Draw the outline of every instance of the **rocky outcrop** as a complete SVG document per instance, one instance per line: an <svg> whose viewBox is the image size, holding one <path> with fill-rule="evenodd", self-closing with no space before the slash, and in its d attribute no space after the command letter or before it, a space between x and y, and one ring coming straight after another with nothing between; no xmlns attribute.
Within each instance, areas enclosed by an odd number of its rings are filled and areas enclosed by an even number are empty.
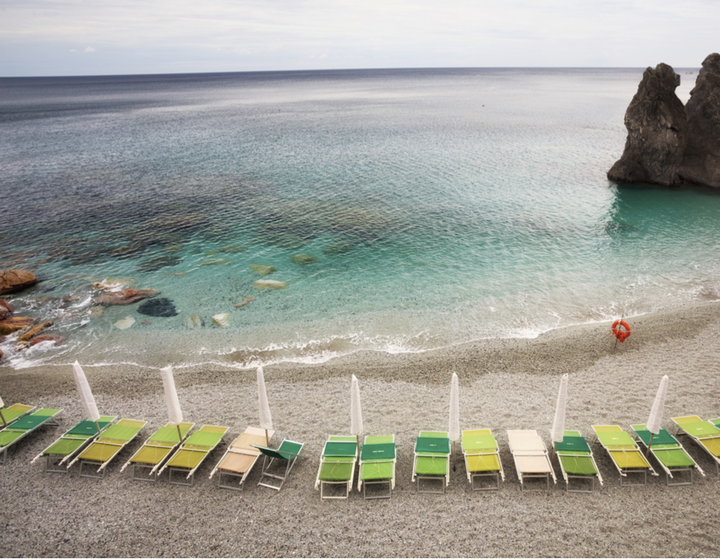
<svg viewBox="0 0 720 559"><path fill-rule="evenodd" d="M14 308L4 299L0 299L0 320L3 320L14 312Z"/></svg>
<svg viewBox="0 0 720 559"><path fill-rule="evenodd" d="M53 321L47 321L35 326L26 332L20 335L17 340L19 342L26 342L30 340L37 335L43 329L49 327L53 325Z"/></svg>
<svg viewBox="0 0 720 559"><path fill-rule="evenodd" d="M33 337L28 343L28 347L31 347L40 343L44 342L48 342L53 341L55 346L62 344L66 339L65 337L54 334L42 334Z"/></svg>
<svg viewBox="0 0 720 559"><path fill-rule="evenodd" d="M93 302L98 305L108 306L111 305L126 305L131 304L146 298L154 297L160 293L158 290L148 289L142 289L138 290L132 289L126 289L122 291L103 293L93 299Z"/></svg>
<svg viewBox="0 0 720 559"><path fill-rule="evenodd" d="M31 325L35 322L35 318L19 316L18 317L12 316L0 321L0 335L8 335L23 329Z"/></svg>
<svg viewBox="0 0 720 559"><path fill-rule="evenodd" d="M681 178L686 182L720 188L720 54L715 53L708 56L704 61L686 107L689 129L689 135L680 172Z"/></svg>
<svg viewBox="0 0 720 559"><path fill-rule="evenodd" d="M620 182L633 183L649 183L672 186L689 183L720 188L720 54L711 54L705 60L686 107L675 94L675 90L680 83L680 78L671 67L661 63L654 69L648 67L626 112L625 123L628 134L623 154L607 174L609 179Z"/></svg>
<svg viewBox="0 0 720 559"><path fill-rule="evenodd" d="M25 270L12 269L10 270L0 271L0 295L20 291L37 283L35 275L30 272Z"/></svg>

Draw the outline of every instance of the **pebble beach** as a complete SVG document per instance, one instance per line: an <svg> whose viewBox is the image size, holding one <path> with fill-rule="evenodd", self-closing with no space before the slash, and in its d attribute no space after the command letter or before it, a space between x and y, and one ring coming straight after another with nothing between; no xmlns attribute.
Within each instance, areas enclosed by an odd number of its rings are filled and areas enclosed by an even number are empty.
<svg viewBox="0 0 720 559"><path fill-rule="evenodd" d="M31 465L32 458L83 417L70 364L15 370L0 366L0 393L7 405L17 402L63 409L59 427L42 428L9 451L0 479L1 556L124 557L450 557L715 557L720 555L720 536L717 529L720 480L713 460L685 437L680 440L706 476L694 475L692 486L666 487L664 474L649 478L646 486L621 488L616 469L595 440L591 425L616 424L629 431L629 424L646 422L661 376L670 376L662 427L676 433L670 417L694 414L706 419L720 416L720 303L704 303L627 319L633 334L624 344L614 344L609 322L555 330L533 339L486 340L417 354L357 353L314 365L287 363L265 367L265 378L275 432L272 444L287 438L306 444L288 480L280 493L258 486L259 466L251 475L243 493L218 489L208 476L224 451L223 444L200 466L194 487L169 485L166 474L155 484L134 482L129 471L119 470L150 434L167 421L159 369L169 363L161 352L155 368L127 364L84 367L101 413L148 421L140 436L115 459L102 480L80 478L74 469L69 475L45 474L40 460ZM506 479L497 492L472 492L460 457L445 495L419 494L411 481L414 439L421 429L447 430L451 372L459 374L461 429L490 428L498 439ZM390 500L364 500L355 488L348 500L322 501L314 483L323 444L329 434L347 434L350 426L350 375L359 377L365 434L395 434L397 446L396 487ZM560 377L569 374L566 429L578 429L590 440L604 483L591 494L567 493L557 465L558 483L547 492L522 492L507 443L508 429L536 429L548 446ZM230 427L223 443L230 444L246 427L259 423L255 371L206 366L175 368L175 381L186 421Z"/></svg>

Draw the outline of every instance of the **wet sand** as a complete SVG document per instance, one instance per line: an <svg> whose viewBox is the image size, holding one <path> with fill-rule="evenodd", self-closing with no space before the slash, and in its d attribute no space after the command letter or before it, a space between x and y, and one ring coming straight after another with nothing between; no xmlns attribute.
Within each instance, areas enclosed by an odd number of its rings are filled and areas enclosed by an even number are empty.
<svg viewBox="0 0 720 559"><path fill-rule="evenodd" d="M679 556L712 557L720 555L720 536L717 529L720 482L712 459L687 439L680 439L707 475L696 475L692 486L666 488L664 475L650 478L646 487L621 487L615 468L599 446L592 445L605 483L592 494L566 494L562 479L548 492L522 493L507 444L507 429L537 429L548 445L560 375L570 374L566 428L578 428L593 442L593 424L629 424L646 422L661 376L671 378L663 425L674 433L670 416L693 414L708 418L720 416L720 303L710 303L629 319L634 331L627 343L615 346L608 323L554 331L533 340L498 340L474 343L418 354L361 353L314 365L283 364L264 368L276 442L288 438L306 443L299 460L281 493L257 486L259 467L250 477L244 494L217 489L208 476L224 450L219 447L200 468L194 488L169 485L165 475L156 485L133 482L128 471L118 471L145 438L167 421L158 369L131 365L84 367L101 413L149 421L140 438L115 460L103 480L43 473L40 461L31 466L30 460L83 417L69 365L15 371L0 367L0 393L7 404L18 402L64 409L60 427L42 429L11 450L2 471L1 556ZM471 492L461 459L445 495L418 494L411 478L414 439L420 429L447 429L450 375L459 373L461 428L491 428L498 438L507 479L498 492ZM349 432L350 374L359 377L366 434L396 434L398 454L396 487L391 500L364 501L356 490L347 501L323 501L313 487L323 442L329 435ZM254 372L214 367L176 368L176 383L186 421L229 426L226 443L259 420ZM157 368L167 365L167 355L158 355Z"/></svg>

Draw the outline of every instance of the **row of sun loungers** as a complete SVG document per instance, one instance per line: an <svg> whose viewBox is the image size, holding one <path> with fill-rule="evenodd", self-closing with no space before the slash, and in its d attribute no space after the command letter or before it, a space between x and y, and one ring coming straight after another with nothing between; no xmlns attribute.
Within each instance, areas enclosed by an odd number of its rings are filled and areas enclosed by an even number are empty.
<svg viewBox="0 0 720 559"><path fill-rule="evenodd" d="M707 421L697 416L672 417L679 430L675 437L664 429L653 436L643 423L631 425L631 434L617 425L596 425L592 427L598 442L619 473L621 486L646 484L648 474L659 476L648 459L651 455L665 475L667 485L691 485L693 472L706 475L677 439L682 435L688 437L712 458L720 475L720 418ZM366 436L362 447L355 436L332 435L324 444L315 484L323 499L345 499L353 489L357 469L357 488L365 498L390 498L395 485L396 451L394 436ZM149 437L121 468L133 467L133 480L154 481L167 469L170 483L193 486L195 472L221 443L228 427L206 425L192 433L193 423L183 423L178 426L166 425ZM97 422L83 421L71 428L32 460L45 459L45 471L67 473L76 462L83 477L102 477L110 463L139 436L147 422L102 415ZM249 475L262 455L263 462L259 485L278 490L282 488L303 447L302 443L284 439L277 449L268 446L274 432L248 427L227 449L211 473L220 488L243 490ZM420 431L415 443L412 479L420 492L444 493L450 481L451 451L449 433L442 431ZM497 441L489 428L462 431L461 443L466 475L473 490L497 490L505 477ZM603 480L588 441L578 431L566 430L562 441L555 444L554 456L568 491L593 491L596 479L602 486ZM523 492L530 480L543 480L541 490L549 490L551 481L557 483L552 457L536 430L511 430L507 432L509 448ZM17 404L2 409L3 424L0 428L0 451L4 459L8 449L42 426L57 424L56 417L63 411ZM384 490L368 492L368 486L378 486Z"/></svg>

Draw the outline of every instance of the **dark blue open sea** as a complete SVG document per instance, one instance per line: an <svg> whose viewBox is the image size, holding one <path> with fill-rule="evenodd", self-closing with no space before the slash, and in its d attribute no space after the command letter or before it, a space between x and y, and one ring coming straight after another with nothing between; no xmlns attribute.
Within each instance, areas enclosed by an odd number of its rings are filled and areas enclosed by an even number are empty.
<svg viewBox="0 0 720 559"><path fill-rule="evenodd" d="M2 364L18 368L41 364L92 363L156 363L159 355L175 366L215 362L239 368L282 361L314 362L360 350L415 352L485 338L535 336L550 329L642 314L675 305L720 298L720 196L708 192L624 187L608 182L606 172L622 152L625 140L624 113L642 75L642 69L457 69L449 70L393 70L10 79L0 81L0 268L31 268L43 281L35 288L9 298L20 313L55 322L52 331L68 338L60 347L44 344L18 352L11 336L0 347L7 354ZM91 313L94 282L119 279L119 284L158 289L176 308L176 316L158 317L138 313L140 304L107 307L101 317ZM683 72L679 96L685 101L697 75ZM287 283L284 289L257 290L254 283L265 278ZM217 327L210 317L229 313L229 327ZM190 329L185 322L196 314L203 326ZM258 275L256 265L276 268L269 276ZM114 325L128 316L136 321L127 329Z"/></svg>

